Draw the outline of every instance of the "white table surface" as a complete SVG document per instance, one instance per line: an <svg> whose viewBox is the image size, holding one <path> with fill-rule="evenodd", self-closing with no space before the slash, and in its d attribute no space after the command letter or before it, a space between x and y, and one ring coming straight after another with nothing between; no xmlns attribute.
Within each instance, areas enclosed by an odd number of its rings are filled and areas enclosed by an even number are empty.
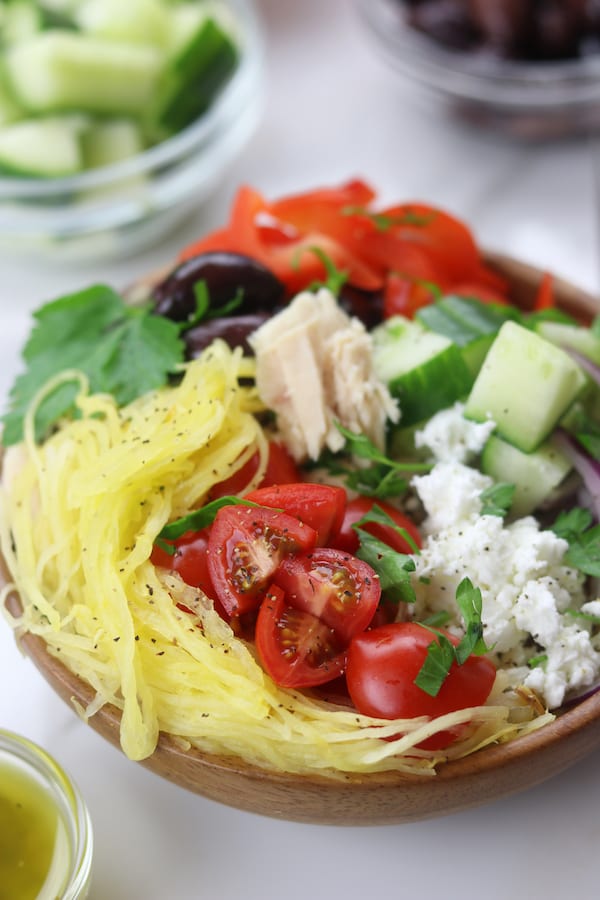
<svg viewBox="0 0 600 900"><path fill-rule="evenodd" d="M30 737L51 752L79 783L89 806L95 831L95 856L92 900L157 900L163 898L222 900L300 900L329 897L356 900L380 896L501 900L526 897L530 900L587 900L599 896L595 862L600 839L600 752L542 786L473 811L411 825L365 828L322 827L283 822L240 812L183 791L130 762L87 727L52 692L30 662L19 655L8 627L0 627L0 724ZM116 286L170 259L184 242L223 221L236 186L247 181L270 197L360 175L373 182L386 202L422 198L466 218L483 244L551 269L594 291L599 292L599 250L594 142L583 139L535 147L518 145L444 121L392 77L364 37L349 0L263 0L259 4L267 30L268 104L259 130L221 188L195 219L155 249L126 261L69 268L0 257L0 395L5 396L18 366L19 350L30 327L29 312L43 301L103 278Z"/></svg>

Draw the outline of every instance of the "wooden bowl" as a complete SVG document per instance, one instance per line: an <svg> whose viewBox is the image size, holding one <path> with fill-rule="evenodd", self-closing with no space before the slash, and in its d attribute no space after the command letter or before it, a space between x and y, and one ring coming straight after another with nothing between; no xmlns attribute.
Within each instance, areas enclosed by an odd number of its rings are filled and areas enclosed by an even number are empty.
<svg viewBox="0 0 600 900"><path fill-rule="evenodd" d="M390 773L346 776L334 779L319 775L305 776L268 771L246 763L242 759L212 755L193 750L185 751L163 733L152 756L140 763L157 774L193 792L234 807L272 817L318 824L369 825L413 822L471 808L532 787L570 767L600 745L600 691L560 713L552 723L504 745L491 746L468 757L442 765L434 777ZM92 699L93 690L47 653L43 639L26 633L18 641L56 692L70 704L75 697L83 707ZM510 281L516 302L526 308L532 303L541 275L539 270L506 257L490 254L487 261ZM583 291L558 279L554 285L560 307L587 322L600 310L597 301ZM90 725L118 748L120 711L107 705L90 719ZM16 615L20 610L19 598L13 594L7 598L7 607ZM8 581L8 572L0 559L0 582Z"/></svg>

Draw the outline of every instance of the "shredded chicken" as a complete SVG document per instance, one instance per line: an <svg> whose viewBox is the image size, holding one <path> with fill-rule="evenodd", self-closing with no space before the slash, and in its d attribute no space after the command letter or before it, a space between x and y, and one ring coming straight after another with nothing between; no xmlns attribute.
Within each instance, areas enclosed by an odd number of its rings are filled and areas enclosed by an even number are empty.
<svg viewBox="0 0 600 900"><path fill-rule="evenodd" d="M343 447L344 439L335 425L336 421L353 432L365 434L377 446L383 449L386 420L399 421L399 409L387 388L375 375L372 363L372 339L360 321L345 314L329 290L322 289L315 293L305 292L298 295L287 308L260 327L249 339L256 356L256 376L258 391L264 403L276 413L278 428L287 447L297 460L317 459L325 447L335 452Z"/></svg>

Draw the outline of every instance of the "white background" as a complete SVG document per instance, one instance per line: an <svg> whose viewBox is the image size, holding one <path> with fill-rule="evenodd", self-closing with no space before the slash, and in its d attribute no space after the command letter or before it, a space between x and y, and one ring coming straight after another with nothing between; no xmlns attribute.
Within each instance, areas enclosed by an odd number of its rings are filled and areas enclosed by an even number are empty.
<svg viewBox="0 0 600 900"><path fill-rule="evenodd" d="M276 821L237 811L187 793L132 764L85 725L52 692L29 661L20 657L8 628L0 620L0 724L38 741L66 767L81 787L92 815L96 842L92 900L157 900L163 898L222 900L294 900L329 897L357 900L379 896L503 900L509 898L590 900L599 896L595 865L600 844L600 752L539 788L469 812L412 825L365 828L320 827ZM270 196L364 176L378 189L384 201L425 199L467 219L482 243L552 270L599 294L596 159L600 160L594 141L582 139L534 147L513 144L492 135L472 132L443 119L438 111L421 104L382 64L362 31L349 0L263 0L259 4L267 30L267 108L261 126L221 188L197 216L157 248L128 261L76 268L52 267L30 260L0 259L0 393L4 397L18 367L19 350L30 327L29 312L43 301L102 279L118 287L170 259L185 242L224 221L235 187L246 181Z"/></svg>

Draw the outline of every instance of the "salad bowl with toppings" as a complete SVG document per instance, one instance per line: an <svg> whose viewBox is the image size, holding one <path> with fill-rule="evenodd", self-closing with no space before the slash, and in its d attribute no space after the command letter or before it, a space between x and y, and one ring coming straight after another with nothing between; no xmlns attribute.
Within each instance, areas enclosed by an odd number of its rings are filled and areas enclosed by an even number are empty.
<svg viewBox="0 0 600 900"><path fill-rule="evenodd" d="M7 616L19 641L62 697L126 755L186 788L243 809L301 821L354 824L412 821L473 806L538 783L576 762L600 743L600 657L598 436L600 341L593 298L531 267L480 252L468 227L441 210L419 203L378 206L369 184L356 181L270 202L249 186L239 189L227 224L186 248L171 269L133 285L122 295L100 284L41 306L23 354L27 369L15 382L5 420L0 522Z"/></svg>

